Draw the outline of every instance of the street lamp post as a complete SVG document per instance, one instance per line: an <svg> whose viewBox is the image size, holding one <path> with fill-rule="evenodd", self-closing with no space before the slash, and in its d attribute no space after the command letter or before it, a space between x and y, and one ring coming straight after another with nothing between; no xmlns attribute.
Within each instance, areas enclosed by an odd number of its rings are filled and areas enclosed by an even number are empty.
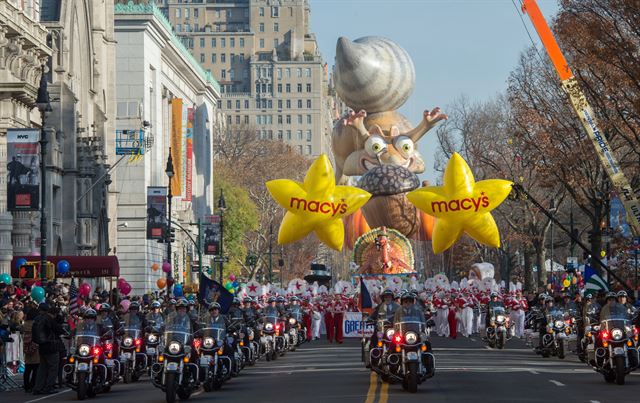
<svg viewBox="0 0 640 403"><path fill-rule="evenodd" d="M273 252L272 251L272 241L273 229L273 225L274 224L270 223L269 238L269 283L273 282L272 276L273 272L272 257Z"/></svg>
<svg viewBox="0 0 640 403"><path fill-rule="evenodd" d="M548 275L547 283L548 285L553 277L554 265L554 223L552 219L551 223L550 234L551 239L550 250L550 272ZM557 210L554 199L551 199L549 211L555 216L555 213Z"/></svg>
<svg viewBox="0 0 640 403"><path fill-rule="evenodd" d="M174 170L171 152L171 147L169 147L169 152L165 172L169 180L167 197L168 199L168 211L167 228L166 237L165 241L167 242L167 260L170 268L167 274L167 280L171 280L173 276L172 275L173 268L172 265L172 255L171 234L172 202L172 179L174 175ZM170 281L168 281L167 290L167 295L169 295L171 291Z"/></svg>
<svg viewBox="0 0 640 403"><path fill-rule="evenodd" d="M47 244L46 195L46 152L48 142L45 127L46 114L52 111L49 96L45 71L46 66L42 64L42 72L36 102L37 107L40 112L41 118L40 157L41 157L40 164L41 177L40 202L41 211L40 224L40 255L41 259L40 268L40 276L42 280L46 280L47 257L46 248Z"/></svg>
<svg viewBox="0 0 640 403"><path fill-rule="evenodd" d="M224 213L226 209L226 203L224 197L223 191L221 188L220 192L220 196L218 202L218 209L220 212L220 248L219 250L220 260L219 283L222 284L223 280L223 267L224 255L223 251L224 229Z"/></svg>

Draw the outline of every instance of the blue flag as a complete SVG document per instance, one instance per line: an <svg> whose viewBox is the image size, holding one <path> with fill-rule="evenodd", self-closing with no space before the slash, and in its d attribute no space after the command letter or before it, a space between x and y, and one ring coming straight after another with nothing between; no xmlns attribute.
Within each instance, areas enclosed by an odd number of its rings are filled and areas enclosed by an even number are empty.
<svg viewBox="0 0 640 403"><path fill-rule="evenodd" d="M360 281L360 308L362 309L366 309L373 308L373 302L370 294L363 278L361 276Z"/></svg>
<svg viewBox="0 0 640 403"><path fill-rule="evenodd" d="M200 280L198 296L198 301L205 306L207 306L212 302L216 301L220 304L222 313L226 314L231 307L234 297L229 291L216 281L211 279L200 273Z"/></svg>

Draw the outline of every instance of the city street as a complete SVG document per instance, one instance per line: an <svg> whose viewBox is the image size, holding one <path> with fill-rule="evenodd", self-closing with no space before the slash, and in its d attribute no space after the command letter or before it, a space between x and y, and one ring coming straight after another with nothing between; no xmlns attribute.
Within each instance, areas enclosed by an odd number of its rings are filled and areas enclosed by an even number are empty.
<svg viewBox="0 0 640 403"><path fill-rule="evenodd" d="M240 402L274 403L283 401L316 403L327 402L355 403L424 402L541 402L638 402L639 372L632 373L624 387L605 383L601 375L595 373L571 356L564 360L542 358L534 354L519 340L509 342L506 349L501 351L488 349L478 338L450 340L435 337L433 341L437 363L436 376L420 386L417 394L412 395L402 390L401 384L390 385L379 381L377 376L364 368L361 363L358 341L350 340L341 345L329 344L323 341L305 345L296 352L290 352L275 362L260 361L255 367L245 369L239 377L224 385L220 391L208 393L198 390L189 401L198 402L217 400ZM145 379L135 384L118 384L108 394L98 395L94 401L126 401L139 403L164 402L164 395ZM22 392L3 393L3 401L20 402L60 402L77 400L73 391L68 390L57 395L28 397Z"/></svg>

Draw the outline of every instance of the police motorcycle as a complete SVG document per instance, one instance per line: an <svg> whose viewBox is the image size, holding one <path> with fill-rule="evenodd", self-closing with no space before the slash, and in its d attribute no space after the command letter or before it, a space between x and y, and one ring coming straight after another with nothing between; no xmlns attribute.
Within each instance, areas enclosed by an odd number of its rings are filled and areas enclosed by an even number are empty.
<svg viewBox="0 0 640 403"><path fill-rule="evenodd" d="M158 362L151 367L151 381L154 386L164 391L167 403L175 403L176 395L183 400L188 399L193 392L199 387L199 366L191 361L193 336L190 317L185 313L179 311L170 315L165 324L165 330L161 347L161 354L158 358ZM186 300L181 299L176 305L177 311L188 306Z"/></svg>
<svg viewBox="0 0 640 403"><path fill-rule="evenodd" d="M425 332L424 313L414 304L407 307L400 308L396 314L394 325L391 346L385 358L388 365L389 377L391 382L398 381L402 382L403 388L411 393L416 393L419 384L435 375L435 358ZM415 301L417 297L412 292L402 295L402 302Z"/></svg>
<svg viewBox="0 0 640 403"><path fill-rule="evenodd" d="M299 346L303 344L306 340L307 329L304 325L302 306L293 304L289 306L286 330L289 340L290 350L293 351ZM291 302L299 302L299 298L295 296L291 298Z"/></svg>
<svg viewBox="0 0 640 403"><path fill-rule="evenodd" d="M566 354L567 348L566 344L571 333L571 327L566 318L564 310L560 308L552 307L554 308L547 313L547 323L545 331L542 337L540 348L541 355L545 358L552 356L556 356L561 359L564 359Z"/></svg>
<svg viewBox="0 0 640 403"><path fill-rule="evenodd" d="M244 367L245 362L244 355L248 347L244 345L244 326L243 319L239 318L232 318L228 327L227 340L226 339L227 345L225 352L231 360L230 375L234 377L238 376L240 372Z"/></svg>
<svg viewBox="0 0 640 403"><path fill-rule="evenodd" d="M637 347L639 329L632 324L625 307L617 303L611 306L608 315L603 311L603 315L600 319L600 324L589 329L587 335L594 338L594 343L587 347L588 361L595 371L603 374L605 381L621 385L625 384L625 376L639 367L640 355Z"/></svg>
<svg viewBox="0 0 640 403"><path fill-rule="evenodd" d="M247 365L251 366L255 365L256 361L259 359L261 347L259 341L259 333L262 331L258 327L257 318L255 310L249 306L249 307L245 309L245 315L246 323L244 339L244 345L248 347L249 359L245 361ZM250 305L253 301L250 297L246 297L243 302Z"/></svg>
<svg viewBox="0 0 640 403"><path fill-rule="evenodd" d="M229 370L232 366L231 359L225 353L225 345L227 338L226 326L224 322L214 322L205 317L205 321L201 325L201 329L196 332L199 341L196 344L198 347L199 380L203 385L205 391L219 390L224 382L228 378ZM210 309L215 308L220 309L218 302L211 302Z"/></svg>
<svg viewBox="0 0 640 403"><path fill-rule="evenodd" d="M376 340L374 346L370 346L373 341L372 338L366 341L364 347L364 351L368 351L369 353L365 355L365 363L367 367L371 367L372 370L381 374L382 375L387 372L383 359L387 354L388 349L391 344L394 333L394 330L392 322L384 318L379 318L375 323ZM370 319L367 323L374 323Z"/></svg>
<svg viewBox="0 0 640 403"><path fill-rule="evenodd" d="M111 307L108 303L102 303L100 309L100 314L97 320L98 326L102 333L101 340L104 351L105 359L105 364L107 367L108 376L107 378L112 380L106 388L107 392L112 385L120 381L121 369L121 365L119 360L114 357L118 357L118 342L116 336L116 330L110 316L107 315L110 313Z"/></svg>
<svg viewBox="0 0 640 403"><path fill-rule="evenodd" d="M76 391L78 400L83 400L88 397L94 397L97 393L108 392L117 377L117 371L108 371L107 365L111 364L113 368L117 368L111 358L105 358L103 340L100 335L96 321L96 311L89 308L84 314L84 318L78 325L70 347L67 363L63 367L63 371L67 385L72 389Z"/></svg>
<svg viewBox="0 0 640 403"><path fill-rule="evenodd" d="M134 313L128 313L123 320L123 333L120 340L120 361L122 368L124 383L129 383L137 381L147 370L148 364L148 360L147 353L143 352L144 348L144 340L142 332L142 321L138 315ZM137 303L133 302L132 305Z"/></svg>
<svg viewBox="0 0 640 403"><path fill-rule="evenodd" d="M588 362L588 356L587 351L590 349L593 353L593 346L595 345L597 333L593 331L593 328L598 326L599 324L600 305L596 303L591 303L586 309L583 317L584 331L584 335L580 341L581 345L581 349L578 358L583 362Z"/></svg>
<svg viewBox="0 0 640 403"><path fill-rule="evenodd" d="M151 366L157 362L160 353L159 351L159 347L161 343L162 335L162 329L164 325L164 322L161 318L161 321L148 320L148 325L145 329L145 353L147 357L148 368L150 372Z"/></svg>
<svg viewBox="0 0 640 403"><path fill-rule="evenodd" d="M498 305L490 308L488 313L490 316L489 324L486 329L486 334L488 343L491 348L503 349L505 345L506 341L510 339L512 334L510 320L507 314L504 306Z"/></svg>
<svg viewBox="0 0 640 403"><path fill-rule="evenodd" d="M285 346L285 342L282 333L281 323L279 320L279 314L276 307L270 306L264 307L263 326L262 330L263 334L262 340L265 350L265 356L267 361L276 360Z"/></svg>

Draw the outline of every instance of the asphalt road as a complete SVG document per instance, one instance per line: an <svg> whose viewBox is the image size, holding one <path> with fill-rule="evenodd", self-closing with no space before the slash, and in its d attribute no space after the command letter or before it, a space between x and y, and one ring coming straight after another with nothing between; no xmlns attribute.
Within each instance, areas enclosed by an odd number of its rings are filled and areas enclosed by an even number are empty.
<svg viewBox="0 0 640 403"><path fill-rule="evenodd" d="M305 345L297 351L288 353L274 362L261 361L254 367L247 367L240 376L225 384L220 391L207 393L199 389L189 400L194 402L223 401L262 403L329 403L452 402L617 402L640 402L640 372L631 373L624 386L605 383L603 378L571 355L564 360L538 357L519 340L509 340L505 350L490 350L481 340L460 338L456 340L434 337L433 341L437 368L436 375L422 384L416 394L410 394L402 390L401 384L390 385L380 382L375 374L364 368L360 360L359 342L353 339L340 345L316 342ZM165 395L145 378L136 384L118 384L107 394L99 395L90 401L107 402L163 403ZM73 391L67 390L55 395L45 396L31 396L19 391L0 394L0 401L33 403L67 402L77 400Z"/></svg>

